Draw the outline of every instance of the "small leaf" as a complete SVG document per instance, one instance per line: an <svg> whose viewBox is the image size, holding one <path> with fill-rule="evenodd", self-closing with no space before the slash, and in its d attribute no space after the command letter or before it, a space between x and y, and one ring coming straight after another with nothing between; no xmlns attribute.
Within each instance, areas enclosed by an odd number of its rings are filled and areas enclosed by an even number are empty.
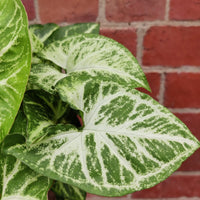
<svg viewBox="0 0 200 200"><path fill-rule="evenodd" d="M134 88L137 87L143 87L150 91L150 89L145 76L141 68L136 60L132 54L124 47L115 41L105 37L97 35L86 34L84 35L79 35L71 37L61 41L56 41L52 43L48 46L41 52L40 56L53 62L57 65L67 70L67 74L70 75L70 73L84 73L85 77L89 76L95 79L111 81L126 85L126 87Z"/></svg>
<svg viewBox="0 0 200 200"><path fill-rule="evenodd" d="M35 143L27 148L26 145L21 145L11 146L7 148L6 152L15 156L24 162L31 168L42 174L51 178L80 188L85 191L99 195L110 196L121 196L139 190L151 187L165 179L179 167L183 161L195 151L200 145L196 138L192 135L188 129L182 122L166 109L146 94L141 93L136 90L128 91L118 85L94 82L89 80L79 86L79 97L76 92L65 90L67 83L63 84L59 91L62 95L63 100L69 96L75 95L73 103L83 114L84 125L83 130L70 129L49 136L39 142Z"/></svg>
<svg viewBox="0 0 200 200"><path fill-rule="evenodd" d="M39 24L30 25L29 28L30 32L36 36L41 43L44 43L59 27L57 24L50 23L48 24L43 25Z"/></svg>
<svg viewBox="0 0 200 200"><path fill-rule="evenodd" d="M21 103L25 90L28 79L30 69L31 57L31 49L28 32L28 22L27 18L26 13L20 0L0 0L0 13L1 11L0 20L0 114L0 143L9 131L13 123Z"/></svg>
<svg viewBox="0 0 200 200"><path fill-rule="evenodd" d="M58 120L67 112L68 108L69 108L67 103L62 102L58 95L49 95L49 93L39 90L31 91L29 91L25 94L23 102L24 110L24 112L27 118L28 123L27 128L27 143L31 143L35 141L40 138L40 139L46 135L46 131L57 123Z"/></svg>
<svg viewBox="0 0 200 200"><path fill-rule="evenodd" d="M38 200L47 200L47 193L52 183L52 181L46 177L40 175L35 172L15 158L16 157L11 156L7 156L0 153L0 194L2 200L17 199ZM19 135L15 137L20 137Z"/></svg>
<svg viewBox="0 0 200 200"><path fill-rule="evenodd" d="M86 192L83 191L76 187L69 185L56 181L53 185L53 187L51 189L54 193L56 196L56 200L85 200L86 198Z"/></svg>

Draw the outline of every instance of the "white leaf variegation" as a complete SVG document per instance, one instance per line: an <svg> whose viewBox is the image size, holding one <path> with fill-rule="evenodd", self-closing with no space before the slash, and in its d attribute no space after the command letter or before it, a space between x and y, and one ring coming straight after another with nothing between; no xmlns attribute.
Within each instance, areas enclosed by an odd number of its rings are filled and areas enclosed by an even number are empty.
<svg viewBox="0 0 200 200"><path fill-rule="evenodd" d="M21 103L28 79L30 69L31 55L31 50L29 38L28 33L28 22L26 14L22 4L20 0L1 0L0 3L0 143L9 131L14 120Z"/></svg>
<svg viewBox="0 0 200 200"><path fill-rule="evenodd" d="M31 168L44 175L62 182L76 186L88 192L108 196L119 196L153 186L166 178L179 167L184 160L189 156L199 147L199 143L183 123L166 109L147 95L141 93L136 90L128 91L118 85L105 83L100 83L88 80L81 84L74 81L74 85L78 84L79 91L70 90L71 81L66 78L57 84L56 88L64 101L68 101L70 95L71 105L82 111L83 114L84 126L82 130L78 130L71 128L48 137L39 142L32 144L27 149L25 144L7 147L6 152L15 156L24 162Z"/></svg>
<svg viewBox="0 0 200 200"><path fill-rule="evenodd" d="M43 24L45 25L40 24L36 24L32 25L29 26L29 30L40 42L44 44L46 40L48 40L51 35L58 29L59 29L59 26L56 24L50 23L48 24Z"/></svg>
<svg viewBox="0 0 200 200"><path fill-rule="evenodd" d="M79 34L87 33L88 34L99 34L99 24L97 23L80 23L76 24L60 27L49 37L46 43L48 44L54 41L61 41L66 39L67 37Z"/></svg>
<svg viewBox="0 0 200 200"><path fill-rule="evenodd" d="M32 60L32 64L38 64L36 65L32 65L30 77L28 87L26 88L31 89L43 89L48 92L52 93L54 92L52 88L56 83L58 81L64 77L67 76L62 73L60 73L59 67L52 63L43 59L38 57L38 53L45 47L46 50L46 45L50 44L53 42L58 41L62 41L69 37L70 36L84 33L88 33L99 34L99 24L95 23L81 23L79 24L75 24L62 27L58 27L58 25L54 24L44 24L46 25L36 24L32 25L29 27L29 31L31 40L33 56Z"/></svg>
<svg viewBox="0 0 200 200"><path fill-rule="evenodd" d="M56 200L85 200L86 198L86 192L83 191L76 187L56 181L53 185L51 189L54 193L56 196Z"/></svg>
<svg viewBox="0 0 200 200"><path fill-rule="evenodd" d="M0 154L0 196L1 200L12 200L10 199L17 200L47 200L47 194L50 187L52 183L52 181L46 177L42 176L35 172L15 158L16 157L10 156L6 156L2 154Z"/></svg>
<svg viewBox="0 0 200 200"><path fill-rule="evenodd" d="M124 47L115 41L110 39L103 36L88 34L84 34L66 38L65 40L52 42L41 52L40 56L46 59L51 61L62 68L67 70L67 74L69 75L72 73L84 73L84 77L91 76L97 79L105 81L110 81L119 83L131 88L138 87L143 87L149 90L149 87L144 74L141 68L136 60L132 54Z"/></svg>
<svg viewBox="0 0 200 200"><path fill-rule="evenodd" d="M40 64L32 65L31 70L31 72L29 78L29 88L33 87L34 88L36 87L50 93L50 94L54 94L55 93L54 88L57 82L63 78L66 77L66 74L60 72L59 70L52 66L48 64L42 64L44 63Z"/></svg>

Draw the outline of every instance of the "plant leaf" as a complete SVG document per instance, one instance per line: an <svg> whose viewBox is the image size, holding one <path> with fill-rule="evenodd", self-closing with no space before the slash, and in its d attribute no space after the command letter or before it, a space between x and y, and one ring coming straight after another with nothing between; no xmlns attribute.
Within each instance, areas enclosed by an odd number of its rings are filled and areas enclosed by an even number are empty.
<svg viewBox="0 0 200 200"><path fill-rule="evenodd" d="M1 154L0 155L0 196L2 200L14 199L35 200L47 200L47 193L52 183L52 181L46 177L42 176L38 174L22 163L14 157L12 156L8 156ZM21 137L18 135L16 135L16 137Z"/></svg>
<svg viewBox="0 0 200 200"><path fill-rule="evenodd" d="M69 36L76 34L85 33L90 33L99 34L99 24L95 23L83 23L70 25L62 27L60 27L56 24L50 23L48 24L43 24L45 25L38 24L30 25L29 28L31 39L32 47L32 51L36 53L38 53L44 46L45 45L52 42L53 41L58 40L62 40Z"/></svg>
<svg viewBox="0 0 200 200"><path fill-rule="evenodd" d="M10 134L20 134L24 136L26 136L27 120L27 119L22 109L22 108L19 110L13 125L9 133Z"/></svg>
<svg viewBox="0 0 200 200"><path fill-rule="evenodd" d="M75 95L73 104L83 112L84 126L83 130L70 129L47 137L41 141L33 144L27 148L25 144L7 147L6 152L13 155L22 160L31 168L44 175L56 180L72 185L76 186L88 192L99 195L110 196L119 196L139 190L151 187L165 179L180 166L182 162L196 150L200 146L197 140L182 122L166 109L149 96L136 90L128 91L118 85L94 82L89 80L84 84L80 84L79 97L76 97L77 94L67 89L69 83L65 82L58 84L59 92L62 93L62 99L66 100L68 96ZM75 100L80 98L80 102Z"/></svg>
<svg viewBox="0 0 200 200"><path fill-rule="evenodd" d="M67 111L69 107L67 103L61 101L61 100L58 95L49 95L49 93L39 90L32 90L34 91L29 91L25 94L23 102L24 110L24 112L27 118L28 123L27 126L27 143L31 143L45 136L48 129L55 125L58 121Z"/></svg>
<svg viewBox="0 0 200 200"><path fill-rule="evenodd" d="M141 68L136 60L132 54L124 47L115 41L110 39L103 36L88 34L79 35L70 37L64 40L52 42L51 44L44 49L40 55L44 58L49 60L53 62L57 65L67 70L67 74L73 73L85 73L84 77L85 76L92 76L96 79L111 81L119 83L131 88L138 87L143 87L150 91L149 85L146 80L146 78Z"/></svg>
<svg viewBox="0 0 200 200"><path fill-rule="evenodd" d="M56 40L60 40L61 41L65 39L70 36L76 35L77 34L90 33L95 34L99 34L99 24L95 23L77 23L79 24L67 25L69 26L60 27L50 36L46 43L48 44Z"/></svg>
<svg viewBox="0 0 200 200"><path fill-rule="evenodd" d="M76 187L69 185L65 184L61 182L56 181L53 185L53 187L51 189L54 193L56 196L56 200L85 200L86 196L86 192L83 191Z"/></svg>
<svg viewBox="0 0 200 200"><path fill-rule="evenodd" d="M55 94L55 92L54 88L57 82L63 78L66 77L66 74L62 73L57 69L54 67L44 63L42 64L40 64L32 65L31 72L29 78L29 86L33 86L43 90L51 94Z"/></svg>
<svg viewBox="0 0 200 200"><path fill-rule="evenodd" d="M20 0L0 0L0 9L1 13L0 18L0 114L0 143L9 131L13 123L21 103L25 90L28 79L30 69L31 55L31 50L28 32L28 22L26 14L22 4Z"/></svg>
<svg viewBox="0 0 200 200"><path fill-rule="evenodd" d="M40 39L35 36L37 35L34 35L30 30L29 33L30 38L31 44L32 49L31 47L32 53L36 53L41 51L41 50L44 46L44 44L39 40Z"/></svg>
<svg viewBox="0 0 200 200"><path fill-rule="evenodd" d="M47 24L42 25L40 24L34 24L29 26L29 28L30 32L36 36L40 41L42 43L44 43L53 33L54 32L58 29L59 29L59 26L57 24L49 23Z"/></svg>

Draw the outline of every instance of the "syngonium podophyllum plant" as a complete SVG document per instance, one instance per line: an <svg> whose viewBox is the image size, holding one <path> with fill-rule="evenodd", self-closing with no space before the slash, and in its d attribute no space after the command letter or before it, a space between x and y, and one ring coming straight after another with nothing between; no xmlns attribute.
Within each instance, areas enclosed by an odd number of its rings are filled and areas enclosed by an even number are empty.
<svg viewBox="0 0 200 200"><path fill-rule="evenodd" d="M64 27L60 27L55 24L33 25L28 29L28 24L25 12L20 0L0 0L0 145L1 149L0 160L0 196L2 200L11 199L43 200L47 199L47 192L51 189L58 199L84 200L87 192L107 196L121 196L125 194L151 187L165 179L180 166L182 162L196 150L200 144L184 124L164 107L147 95L138 91L138 86L150 90L144 74L133 55L123 46L112 40L99 35L99 25L94 23L77 24ZM82 123L78 120L77 116L82 119ZM31 71L29 77L30 65Z"/></svg>

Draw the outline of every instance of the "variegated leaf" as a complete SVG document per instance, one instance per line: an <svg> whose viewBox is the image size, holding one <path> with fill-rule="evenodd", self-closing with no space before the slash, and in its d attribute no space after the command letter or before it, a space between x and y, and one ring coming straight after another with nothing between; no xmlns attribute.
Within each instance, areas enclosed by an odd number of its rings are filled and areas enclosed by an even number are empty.
<svg viewBox="0 0 200 200"><path fill-rule="evenodd" d="M58 25L51 23L43 25L39 24L30 25L32 26L29 27L30 32L32 47L32 51L37 53L38 52L43 48L44 44L50 43L53 41L58 40L62 40L68 37L69 36L82 33L91 33L98 34L99 32L99 24L95 23L84 23L76 24L60 27Z"/></svg>
<svg viewBox="0 0 200 200"><path fill-rule="evenodd" d="M29 38L28 31L28 22L26 14L22 4L20 0L1 0L0 3L0 61L0 125L0 143L9 131L14 120L21 103L25 90L27 82L30 69L31 55L31 51Z"/></svg>
<svg viewBox="0 0 200 200"><path fill-rule="evenodd" d="M59 27L57 24L50 23L48 24L43 24L45 25L39 24L30 25L29 28L30 32L36 36L42 44L43 43L44 43Z"/></svg>
<svg viewBox="0 0 200 200"><path fill-rule="evenodd" d="M66 79L58 83L57 87L62 95L62 99L67 101L70 95L74 99L72 103L75 107L82 111L83 115L84 125L83 130L70 129L47 137L41 141L33 144L27 148L25 144L8 147L6 152L15 156L20 159L33 169L42 174L65 183L76 186L88 192L106 196L119 196L139 190L151 187L165 179L180 166L182 162L196 150L200 145L196 138L192 135L185 125L165 108L159 104L149 96L136 90L128 91L118 85L94 82L89 80L84 83L76 82L72 84L79 84L79 91L74 92L69 90L71 82Z"/></svg>
<svg viewBox="0 0 200 200"><path fill-rule="evenodd" d="M19 200L47 200L47 193L52 183L52 181L46 177L42 176L38 174L22 163L14 157L12 156L8 156L1 154L0 155L0 196L1 200L12 200L10 199Z"/></svg>
<svg viewBox="0 0 200 200"><path fill-rule="evenodd" d="M36 87L50 93L50 94L54 94L55 92L54 88L57 82L63 78L66 77L66 74L60 72L59 70L52 66L48 64L42 63L43 64L32 65L31 72L29 78L29 88L34 88Z"/></svg>
<svg viewBox="0 0 200 200"><path fill-rule="evenodd" d="M31 38L32 51L33 53L37 53L41 51L41 50L44 46L45 41L51 36L53 32L57 30L59 27L58 25L51 23L43 25L39 24L30 25L29 28L30 40ZM32 56L35 57L35 56L36 55Z"/></svg>
<svg viewBox="0 0 200 200"><path fill-rule="evenodd" d="M44 44L39 40L40 39L35 36L37 35L34 35L30 30L29 33L31 43L31 47L32 53L36 53L41 51L41 50L44 46Z"/></svg>
<svg viewBox="0 0 200 200"><path fill-rule="evenodd" d="M31 143L45 136L48 130L56 124L57 124L59 119L66 113L69 107L67 103L61 101L61 100L58 95L49 95L49 93L39 90L32 90L34 91L29 91L25 94L23 102L24 110L24 112L26 116L28 121L27 128L27 143Z"/></svg>
<svg viewBox="0 0 200 200"><path fill-rule="evenodd" d="M60 27L51 35L46 43L48 44L56 40L56 41L59 40L61 41L66 39L67 37L72 36L77 34L81 34L85 33L90 34L99 34L99 24L95 23L78 23L80 24L76 24Z"/></svg>
<svg viewBox="0 0 200 200"><path fill-rule="evenodd" d="M53 185L51 189L54 193L56 196L56 200L85 200L86 196L86 192L83 191L76 187L69 185L65 184L61 182L56 181Z"/></svg>
<svg viewBox="0 0 200 200"><path fill-rule="evenodd" d="M49 60L53 62L57 65L67 70L67 74L73 73L84 73L86 77L88 76L92 76L96 79L115 82L132 88L137 87L143 87L150 90L144 74L141 68L136 60L132 54L124 47L115 41L105 37L97 35L88 34L84 34L71 37L61 41L56 41L52 43L43 50L40 55L44 58Z"/></svg>

